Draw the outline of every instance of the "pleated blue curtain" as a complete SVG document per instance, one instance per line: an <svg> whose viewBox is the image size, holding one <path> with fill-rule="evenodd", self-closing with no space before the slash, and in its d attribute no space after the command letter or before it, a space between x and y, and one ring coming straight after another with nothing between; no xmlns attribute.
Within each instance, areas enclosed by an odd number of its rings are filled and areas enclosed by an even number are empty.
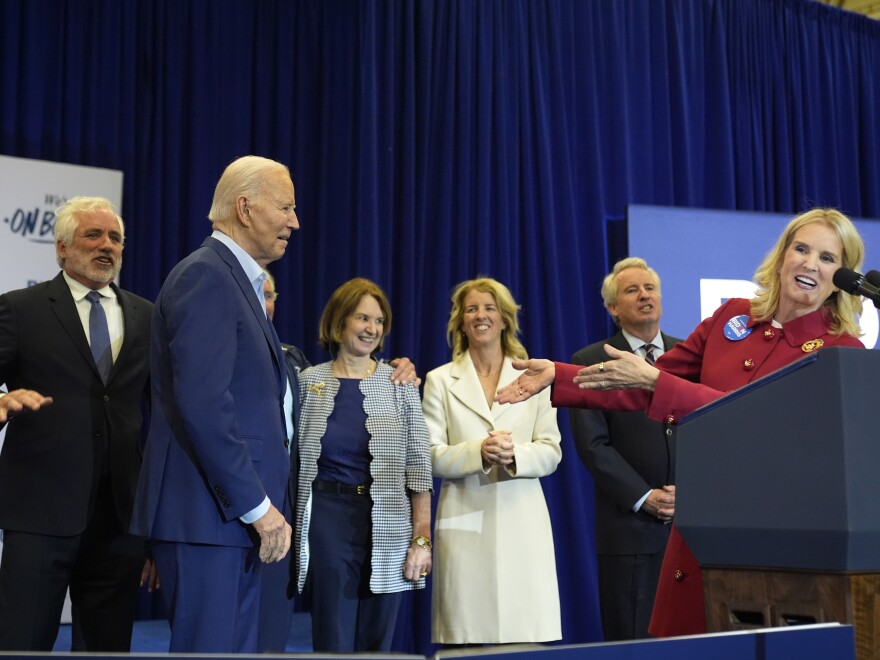
<svg viewBox="0 0 880 660"><path fill-rule="evenodd" d="M356 274L376 279L390 295L395 318L387 356L409 355L423 374L450 358L444 335L452 286L482 273L506 282L522 306L523 341L532 355L566 359L578 348L610 334L598 287L612 261L626 255L625 212L629 203L793 212L817 204L834 205L855 216L880 217L880 75L880 23L807 0L79 0L0 0L0 154L123 169L127 242L122 285L152 299L170 268L209 233L207 214L215 182L228 161L250 152L275 158L292 167L302 229L273 269L280 293L276 325L283 340L300 345L314 362L326 359L316 344L317 318L331 290ZM544 485L554 526L566 643L600 640L592 534L593 486L568 437L566 412L560 411L565 459ZM401 648L429 653L429 596L421 593L409 596L398 634Z"/></svg>

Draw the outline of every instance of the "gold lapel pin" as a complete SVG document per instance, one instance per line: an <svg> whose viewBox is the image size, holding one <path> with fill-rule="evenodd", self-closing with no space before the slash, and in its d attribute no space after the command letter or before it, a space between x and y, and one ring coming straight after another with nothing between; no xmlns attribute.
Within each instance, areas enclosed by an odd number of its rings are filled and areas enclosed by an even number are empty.
<svg viewBox="0 0 880 660"><path fill-rule="evenodd" d="M806 353L810 353L816 351L824 345L824 341L820 339L814 339L803 343L802 346L802 351Z"/></svg>

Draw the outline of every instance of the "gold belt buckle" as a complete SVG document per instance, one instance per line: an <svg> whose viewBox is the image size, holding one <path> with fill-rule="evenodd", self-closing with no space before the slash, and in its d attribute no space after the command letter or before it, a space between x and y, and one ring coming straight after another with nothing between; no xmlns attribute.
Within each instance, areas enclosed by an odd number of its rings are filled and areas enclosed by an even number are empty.
<svg viewBox="0 0 880 660"><path fill-rule="evenodd" d="M357 495L364 495L366 491L366 486L364 485L357 485L357 491L356 489Z"/></svg>

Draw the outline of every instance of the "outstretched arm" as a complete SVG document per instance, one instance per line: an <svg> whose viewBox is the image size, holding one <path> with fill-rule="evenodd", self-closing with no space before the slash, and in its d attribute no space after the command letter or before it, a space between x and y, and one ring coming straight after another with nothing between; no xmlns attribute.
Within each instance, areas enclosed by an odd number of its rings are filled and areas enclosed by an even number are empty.
<svg viewBox="0 0 880 660"><path fill-rule="evenodd" d="M516 403L527 400L553 383L555 379L555 363L545 359L530 359L528 360L516 360L511 363L515 369L526 370L516 380L498 390L494 401L501 403Z"/></svg>
<svg viewBox="0 0 880 660"><path fill-rule="evenodd" d="M640 357L630 352L619 350L607 344L603 348L610 359L585 367L579 371L573 382L583 389L595 389L599 390L618 389L643 389L649 391L654 391L660 371Z"/></svg>
<svg viewBox="0 0 880 660"><path fill-rule="evenodd" d="M608 390L613 389L642 389L653 392L660 371L635 355L606 345L605 350L609 356L608 360L579 370L574 382L582 389ZM553 383L556 378L556 367L554 362L544 359L532 359L512 362L515 368L526 370L516 380L500 389L494 399L500 403L515 403L527 400Z"/></svg>

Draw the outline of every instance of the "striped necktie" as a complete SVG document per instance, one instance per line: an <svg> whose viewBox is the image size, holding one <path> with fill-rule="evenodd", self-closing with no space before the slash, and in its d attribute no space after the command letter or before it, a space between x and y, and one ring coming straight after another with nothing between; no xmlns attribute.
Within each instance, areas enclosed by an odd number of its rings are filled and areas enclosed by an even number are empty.
<svg viewBox="0 0 880 660"><path fill-rule="evenodd" d="M644 345L643 347L645 351L645 359L652 367L655 363L654 349L654 345L649 343Z"/></svg>

